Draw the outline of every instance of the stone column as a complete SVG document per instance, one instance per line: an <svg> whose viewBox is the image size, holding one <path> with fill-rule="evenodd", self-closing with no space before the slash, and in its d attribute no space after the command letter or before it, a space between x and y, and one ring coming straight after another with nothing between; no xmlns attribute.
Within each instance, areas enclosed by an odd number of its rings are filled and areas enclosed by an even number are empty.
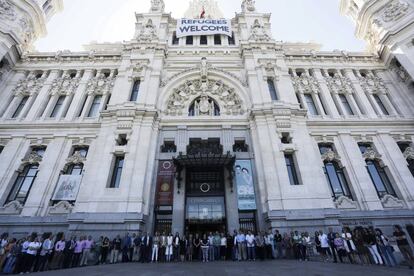
<svg viewBox="0 0 414 276"><path fill-rule="evenodd" d="M16 171L21 164L21 160L24 158L27 151L27 147L25 145L26 141L24 137L12 137L5 147L0 155L0 204L3 205L7 199L10 190L14 184L17 175Z"/></svg>
<svg viewBox="0 0 414 276"><path fill-rule="evenodd" d="M334 118L340 118L340 116L337 109L335 104L332 98L331 93L325 79L324 78L322 74L322 69L315 69L313 72L315 77L319 84L320 88L320 94L322 99L324 103L325 108L328 114Z"/></svg>
<svg viewBox="0 0 414 276"><path fill-rule="evenodd" d="M44 106L46 100L47 101L49 97L50 88L52 84L53 80L57 78L59 74L59 70L52 70L47 78L43 84L43 86L40 90L35 102L34 102L29 111L26 118L27 121L34 121L42 115L41 112L44 110L40 107ZM42 119L45 115L47 110L45 108L43 113ZM47 103L50 104L51 100Z"/></svg>
<svg viewBox="0 0 414 276"><path fill-rule="evenodd" d="M276 81L275 82L276 88L277 86L278 97L279 97L281 101L292 104L297 104L297 100L295 90L293 86L291 77L287 71L282 71L281 73L280 71Z"/></svg>
<svg viewBox="0 0 414 276"><path fill-rule="evenodd" d="M86 91L85 91L89 80L90 80L93 75L93 70L89 69L85 71L83 77L82 77L78 86L74 94L72 102L68 110L65 120L68 121L72 121L76 119L76 118L79 114L80 110L85 102L85 97Z"/></svg>
<svg viewBox="0 0 414 276"><path fill-rule="evenodd" d="M321 115L319 116L326 117L327 113L326 115L325 110L323 106L320 98L318 94L319 94L318 92L314 92L312 96L314 100L316 106L319 114Z"/></svg>
<svg viewBox="0 0 414 276"><path fill-rule="evenodd" d="M15 113L16 109L19 105L21 102L23 98L23 96L19 95L20 96L15 96L11 102L3 115L3 118L6 119L10 119L13 115Z"/></svg>
<svg viewBox="0 0 414 276"><path fill-rule="evenodd" d="M14 98L14 89L20 80L24 78L25 77L27 72L26 71L22 71L18 70L4 88L3 90L2 88L2 99L3 99L0 104L0 117L7 117L11 104Z"/></svg>
<svg viewBox="0 0 414 276"><path fill-rule="evenodd" d="M361 116L362 116L361 112L358 105L355 100L354 95L353 93L350 93L346 95L347 97L347 99L349 103L354 114L354 115Z"/></svg>
<svg viewBox="0 0 414 276"><path fill-rule="evenodd" d="M58 174L63 167L59 166L63 159L62 152L66 141L65 137L56 137L53 141L48 144L45 153L39 166L39 170L36 178L31 188L22 212L22 216L38 216L40 211L42 207L42 203L47 204L49 199L46 199L45 196L49 186L56 185Z"/></svg>
<svg viewBox="0 0 414 276"><path fill-rule="evenodd" d="M273 149L275 142L271 140L272 135L269 131L268 127L268 123L265 115L257 114L254 121L251 123L252 139L254 147L254 151L257 171L258 175L258 185L260 192L260 201L263 206L263 211L270 210L282 210L283 208L282 198L279 180L275 169L277 166ZM276 133L274 133L273 137L276 137Z"/></svg>
<svg viewBox="0 0 414 276"><path fill-rule="evenodd" d="M377 114L373 108L371 104L371 102L368 98L369 96L365 94L365 92L362 87L359 80L356 77L351 69L345 69L345 76L350 79L351 82L355 90L355 95L356 99L360 104L361 102L360 107L364 109L365 112L362 112L366 114L368 118L377 118Z"/></svg>
<svg viewBox="0 0 414 276"><path fill-rule="evenodd" d="M357 199L361 207L366 210L383 210L383 207L377 193L373 183L367 170L365 161L363 158L357 143L351 135L347 134L340 134L339 138L344 148L346 148L347 158L349 158L349 163L353 165L348 169L354 174L356 181L355 183L350 183L350 185L354 185L354 189L359 189L361 193L362 197Z"/></svg>
<svg viewBox="0 0 414 276"><path fill-rule="evenodd" d="M376 146L379 152L382 156L382 160L388 168L392 176L389 176L391 183L396 191L398 196L405 201L410 209L414 209L414 192L413 177L410 172L408 168L407 162L400 150L396 142L390 134L386 133L381 133L377 136L379 142Z"/></svg>

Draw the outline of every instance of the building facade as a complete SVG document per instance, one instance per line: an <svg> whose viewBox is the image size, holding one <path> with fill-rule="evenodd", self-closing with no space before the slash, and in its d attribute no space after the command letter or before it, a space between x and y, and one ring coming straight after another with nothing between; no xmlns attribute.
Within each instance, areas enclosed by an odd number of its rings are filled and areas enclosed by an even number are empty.
<svg viewBox="0 0 414 276"><path fill-rule="evenodd" d="M35 40L46 35L46 24L52 16L63 9L63 0L1 0L0 5L0 82L3 77L15 64L25 52L31 51Z"/></svg>
<svg viewBox="0 0 414 276"><path fill-rule="evenodd" d="M413 234L414 216L414 92L412 75L395 57L385 60L377 53L323 52L318 44L277 42L271 35L270 14L257 11L253 1L243 0L241 10L231 21L233 36L216 35L176 37L176 20L165 12L163 0L152 0L149 13L136 14L136 34L129 42L88 45L86 52L26 53L0 83L2 99L0 109L0 227L11 233L57 231L95 234L161 230L184 233L217 230L252 229L311 230L348 225L372 225L390 232L392 224L400 224ZM220 18L221 14L214 1L194 0L185 16L196 18L204 6L205 18ZM406 13L394 20L414 21L413 13ZM407 2L409 9L414 8L413 2Z"/></svg>

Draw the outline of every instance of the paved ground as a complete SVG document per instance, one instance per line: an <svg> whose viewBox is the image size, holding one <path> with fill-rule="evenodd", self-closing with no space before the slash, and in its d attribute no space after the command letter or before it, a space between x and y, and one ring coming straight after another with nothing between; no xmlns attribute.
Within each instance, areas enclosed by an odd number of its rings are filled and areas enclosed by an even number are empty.
<svg viewBox="0 0 414 276"><path fill-rule="evenodd" d="M246 276L288 275L309 276L321 276L325 275L332 276L355 276L362 275L366 276L371 275L379 276L386 275L393 275L397 276L414 275L414 271L407 268L390 268L374 266L368 266L314 262L299 262L292 260L282 260L284 261L246 262L219 262L201 263L197 262L193 263L174 263L144 264L134 263L94 266L47 272L34 274L41 276L45 275L74 276L96 276L100 275L111 276L125 276L129 275L150 276L160 275L177 276L187 275L196 276L202 275L211 276L229 275Z"/></svg>

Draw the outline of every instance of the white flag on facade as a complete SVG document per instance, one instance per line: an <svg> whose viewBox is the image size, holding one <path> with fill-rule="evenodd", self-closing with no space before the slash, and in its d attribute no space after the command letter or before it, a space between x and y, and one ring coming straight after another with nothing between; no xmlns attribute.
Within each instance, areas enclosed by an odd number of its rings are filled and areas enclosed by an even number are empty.
<svg viewBox="0 0 414 276"><path fill-rule="evenodd" d="M53 197L52 200L61 201L75 201L79 190L82 178L82 175L60 175L57 185L57 189L56 189Z"/></svg>
<svg viewBox="0 0 414 276"><path fill-rule="evenodd" d="M226 35L232 37L232 32L231 21L227 19L203 19L205 18L197 19L188 19L184 18L178 20L177 25L176 34L177 38L185 37L185 36L208 35L221 34Z"/></svg>

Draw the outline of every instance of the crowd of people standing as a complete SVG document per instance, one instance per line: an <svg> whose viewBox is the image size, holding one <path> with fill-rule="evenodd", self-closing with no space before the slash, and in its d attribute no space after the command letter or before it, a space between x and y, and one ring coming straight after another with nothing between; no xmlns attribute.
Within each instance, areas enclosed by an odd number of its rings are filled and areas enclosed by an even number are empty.
<svg viewBox="0 0 414 276"><path fill-rule="evenodd" d="M316 231L312 237L306 232L300 233L296 231L281 234L278 230L254 234L250 231L236 231L232 234L227 234L216 232L184 235L156 232L153 236L145 232L131 235L127 233L123 238L119 235L112 239L102 236L95 241L92 236L66 237L61 233L54 235L47 233L40 235L33 233L29 236L18 240L5 233L1 236L0 247L0 268L4 274L23 273L69 268L81 266L123 262L173 262L196 261L209 262L222 260L243 261L250 261L270 259L296 259L300 261L317 260L368 265L384 265L392 267L400 266L394 254L395 249L390 242L394 240L407 265L412 269L414 262L413 254L405 233L400 226L396 225L392 237L387 237L380 229L357 227L352 231L347 227L343 228L341 233L335 232L330 227L327 233L323 231Z"/></svg>

